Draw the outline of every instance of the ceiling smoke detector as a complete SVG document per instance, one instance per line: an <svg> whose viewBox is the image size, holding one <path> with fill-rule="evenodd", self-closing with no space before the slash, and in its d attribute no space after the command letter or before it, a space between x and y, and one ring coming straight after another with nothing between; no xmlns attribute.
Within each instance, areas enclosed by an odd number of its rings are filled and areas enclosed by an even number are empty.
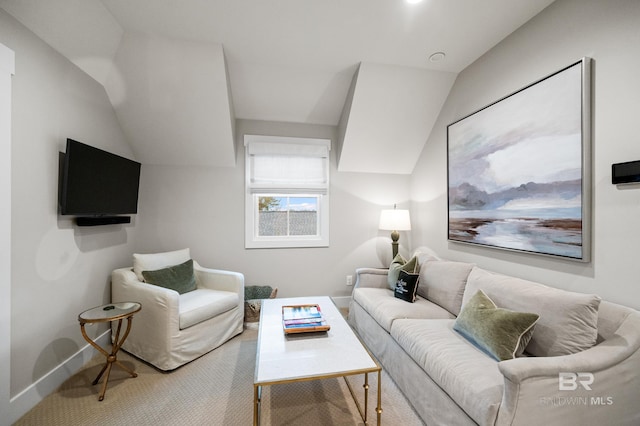
<svg viewBox="0 0 640 426"><path fill-rule="evenodd" d="M431 54L429 57L429 61L434 62L438 62L443 60L446 56L447 55L443 52L438 52Z"/></svg>

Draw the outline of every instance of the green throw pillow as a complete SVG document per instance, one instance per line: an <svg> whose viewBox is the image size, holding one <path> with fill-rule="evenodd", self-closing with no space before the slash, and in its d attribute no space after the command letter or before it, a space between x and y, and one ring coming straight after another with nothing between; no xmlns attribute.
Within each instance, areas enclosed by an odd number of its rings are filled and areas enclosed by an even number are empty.
<svg viewBox="0 0 640 426"><path fill-rule="evenodd" d="M408 262L398 253L394 258L389 268L388 275L388 285L390 289L395 291L397 280L398 280L400 271L403 270L409 274L418 273L418 260L416 256L412 257Z"/></svg>
<svg viewBox="0 0 640 426"><path fill-rule="evenodd" d="M142 271L142 274L146 283L152 284L177 291L179 294L183 294L192 291L196 289L196 283L193 265L193 260L189 258L189 260L181 264L158 270L150 271Z"/></svg>
<svg viewBox="0 0 640 426"><path fill-rule="evenodd" d="M533 313L522 313L500 308L480 289L476 294L466 303L456 320L453 328L499 361L515 358L522 354L533 333L534 327L540 316Z"/></svg>

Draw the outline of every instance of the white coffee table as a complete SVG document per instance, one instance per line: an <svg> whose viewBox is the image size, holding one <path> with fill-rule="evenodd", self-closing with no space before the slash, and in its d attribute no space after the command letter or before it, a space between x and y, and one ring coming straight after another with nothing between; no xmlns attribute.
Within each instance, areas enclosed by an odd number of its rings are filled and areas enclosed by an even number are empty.
<svg viewBox="0 0 640 426"><path fill-rule="evenodd" d="M268 299L262 302L257 349L257 355L254 382L254 426L260 423L261 394L262 386L339 377L343 376L364 423L367 424L368 393L368 373L378 373L377 400L377 422L379 426L382 412L381 403L381 368L351 329L330 297L312 297ZM304 335L285 336L282 324L282 305L309 304L317 303L331 329L316 336ZM349 375L364 374L364 411L345 377Z"/></svg>

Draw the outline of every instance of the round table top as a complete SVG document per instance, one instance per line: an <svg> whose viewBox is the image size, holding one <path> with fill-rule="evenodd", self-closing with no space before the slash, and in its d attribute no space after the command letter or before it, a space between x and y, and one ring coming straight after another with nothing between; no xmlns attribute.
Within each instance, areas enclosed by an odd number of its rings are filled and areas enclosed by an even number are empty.
<svg viewBox="0 0 640 426"><path fill-rule="evenodd" d="M118 303L113 303L92 308L80 313L77 320L81 323L108 322L131 316L142 309L141 303L135 302L120 302Z"/></svg>

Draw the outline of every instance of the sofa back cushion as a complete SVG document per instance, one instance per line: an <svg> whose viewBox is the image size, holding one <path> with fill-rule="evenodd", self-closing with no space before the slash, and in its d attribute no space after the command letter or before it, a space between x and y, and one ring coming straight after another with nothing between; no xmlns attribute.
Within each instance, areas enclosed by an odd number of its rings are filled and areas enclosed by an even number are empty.
<svg viewBox="0 0 640 426"><path fill-rule="evenodd" d="M413 257L417 257L419 264L423 263L430 260L442 260L437 254L437 253L428 247L424 246L420 246L413 252Z"/></svg>
<svg viewBox="0 0 640 426"><path fill-rule="evenodd" d="M460 313L463 297L468 276L474 265L469 263L441 260L429 260L420 264L420 284L418 288L418 295L427 299L437 304L456 316Z"/></svg>
<svg viewBox="0 0 640 426"><path fill-rule="evenodd" d="M577 293L554 288L530 281L490 272L474 266L469 276L463 298L463 307L479 289L488 295L498 306L508 309L535 313L540 316L530 341L526 348L526 352L535 356L557 356L573 354L592 347L596 343L597 335L598 310L601 299L597 295Z"/></svg>

